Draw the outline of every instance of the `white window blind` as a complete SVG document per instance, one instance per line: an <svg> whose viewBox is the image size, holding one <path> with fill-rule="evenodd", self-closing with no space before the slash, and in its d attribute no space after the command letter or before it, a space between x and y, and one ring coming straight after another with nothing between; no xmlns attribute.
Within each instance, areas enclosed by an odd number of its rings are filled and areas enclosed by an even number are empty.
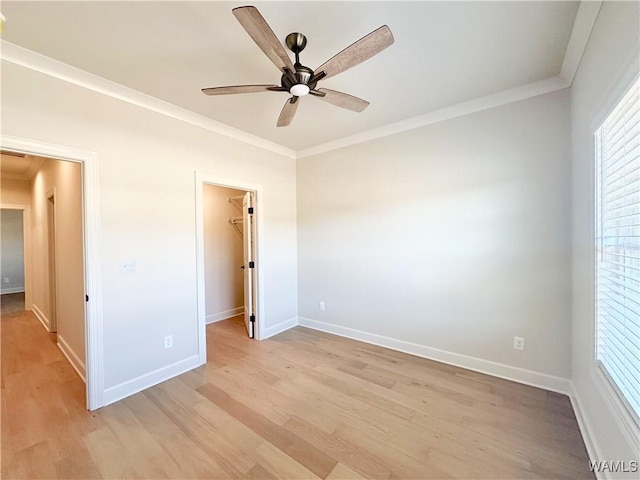
<svg viewBox="0 0 640 480"><path fill-rule="evenodd" d="M596 323L596 355L598 363L637 421L640 417L640 76L609 115L596 133Z"/></svg>

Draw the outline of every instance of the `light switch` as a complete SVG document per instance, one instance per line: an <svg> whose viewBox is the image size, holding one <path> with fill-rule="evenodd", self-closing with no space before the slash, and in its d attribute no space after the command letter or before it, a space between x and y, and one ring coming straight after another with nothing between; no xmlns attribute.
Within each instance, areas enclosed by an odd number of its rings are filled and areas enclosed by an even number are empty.
<svg viewBox="0 0 640 480"><path fill-rule="evenodd" d="M131 273L136 271L136 264L135 260L123 260L120 265L120 269L121 273Z"/></svg>

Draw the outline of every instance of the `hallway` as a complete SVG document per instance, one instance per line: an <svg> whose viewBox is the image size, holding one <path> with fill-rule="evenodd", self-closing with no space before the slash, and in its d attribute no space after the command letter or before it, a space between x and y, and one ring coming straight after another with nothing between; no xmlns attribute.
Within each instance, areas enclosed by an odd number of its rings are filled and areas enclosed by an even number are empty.
<svg viewBox="0 0 640 480"><path fill-rule="evenodd" d="M2 441L1 445L2 465L1 478L57 478L56 468L78 478L85 478L98 476L96 471L88 466L84 460L88 455L86 448L78 439L97 426L95 419L85 408L85 385L56 345L54 333L49 335L31 311L16 311L16 298L6 299L2 295L3 310L1 322L2 374L1 392L2 412Z"/></svg>

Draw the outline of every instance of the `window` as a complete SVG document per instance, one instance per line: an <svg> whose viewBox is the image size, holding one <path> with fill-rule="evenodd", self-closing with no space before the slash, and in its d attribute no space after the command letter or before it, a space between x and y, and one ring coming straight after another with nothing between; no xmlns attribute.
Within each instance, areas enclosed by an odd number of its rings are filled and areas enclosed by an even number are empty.
<svg viewBox="0 0 640 480"><path fill-rule="evenodd" d="M596 358L599 365L637 421L640 417L640 86L640 77L638 77L595 134L596 146L596 297Z"/></svg>

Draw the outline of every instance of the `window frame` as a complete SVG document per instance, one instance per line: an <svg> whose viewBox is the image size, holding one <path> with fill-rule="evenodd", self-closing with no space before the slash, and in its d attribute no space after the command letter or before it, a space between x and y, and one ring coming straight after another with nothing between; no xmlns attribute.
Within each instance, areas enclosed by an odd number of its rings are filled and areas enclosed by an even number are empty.
<svg viewBox="0 0 640 480"><path fill-rule="evenodd" d="M592 359L593 365L592 374L597 384L605 394L605 398L614 406L618 419L622 421L625 432L633 438L638 439L640 432L640 412L635 411L603 363L598 357L598 325L599 321L598 290L598 281L599 245L601 216L599 200L599 190L601 179L601 174L599 170L601 165L601 130L607 120L630 90L640 83L640 74L635 73L629 81L624 81L624 89L620 81L614 95L609 95L606 104L609 108L600 115L592 130L593 142L593 160L592 207L593 235L591 244L593 265L592 285L593 289L593 346Z"/></svg>

